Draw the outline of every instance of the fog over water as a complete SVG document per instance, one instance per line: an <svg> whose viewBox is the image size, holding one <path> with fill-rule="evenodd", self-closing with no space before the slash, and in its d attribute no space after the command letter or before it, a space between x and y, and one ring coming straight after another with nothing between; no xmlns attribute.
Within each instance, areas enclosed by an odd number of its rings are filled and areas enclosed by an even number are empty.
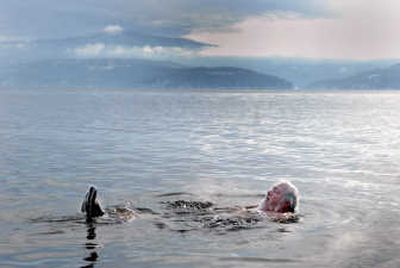
<svg viewBox="0 0 400 268"><path fill-rule="evenodd" d="M400 197L400 120L400 93L392 91L329 92L218 90L100 90L74 91L64 90L10 91L2 90L0 96L0 267L155 267L266 267L398 267ZM180 199L212 202L217 208L257 204L270 185L282 179L292 181L301 192L300 219L298 223L282 224L265 219L244 228L208 228L203 223L205 215L179 214L167 209L166 202ZM128 202L143 212L138 219L125 223L101 222L87 225L79 213L80 203L90 183L96 185L103 205L109 207ZM213 217L233 217L233 215L213 215Z"/></svg>

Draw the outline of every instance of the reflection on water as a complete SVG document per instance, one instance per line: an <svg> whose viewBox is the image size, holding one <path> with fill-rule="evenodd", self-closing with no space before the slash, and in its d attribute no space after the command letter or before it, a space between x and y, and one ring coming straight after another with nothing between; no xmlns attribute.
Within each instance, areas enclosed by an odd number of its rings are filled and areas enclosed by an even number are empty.
<svg viewBox="0 0 400 268"><path fill-rule="evenodd" d="M50 91L0 91L0 232L0 267L67 267L92 266L104 267L115 264L121 267L202 267L206 266L221 267L284 267L398 267L400 197L400 165L400 94L396 92L274 92L252 91L230 93L225 91L85 91ZM241 216L231 217L227 211L210 211L206 209L199 215L167 208L165 202L188 200L210 202L220 209L256 205L270 185L281 179L291 180L301 192L300 219L296 224L284 224L267 220L246 222ZM130 200L141 216L128 223L117 224L115 220L105 218L89 225L77 211L89 183L97 186L104 206L109 208ZM249 227L229 232L225 227L235 229L236 225Z"/></svg>
<svg viewBox="0 0 400 268"><path fill-rule="evenodd" d="M94 223L88 223L87 226L87 234L86 239L87 237L87 242L85 243L85 247L87 250L88 257L87 255L83 260L87 262L89 263L85 266L81 266L81 268L87 268L94 267L94 266L97 261L99 257L98 253L97 252L98 244L94 241L92 241L96 239L96 227Z"/></svg>

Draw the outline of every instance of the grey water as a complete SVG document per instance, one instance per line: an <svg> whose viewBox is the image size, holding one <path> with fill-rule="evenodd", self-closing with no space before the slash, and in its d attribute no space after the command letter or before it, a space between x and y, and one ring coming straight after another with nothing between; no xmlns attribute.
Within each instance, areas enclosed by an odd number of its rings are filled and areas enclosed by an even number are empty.
<svg viewBox="0 0 400 268"><path fill-rule="evenodd" d="M70 90L0 91L0 267L310 267L400 267L400 228L400 92L391 91L377 92L300 92L198 90ZM300 219L297 223L283 224L266 219L244 228L208 228L190 214L179 214L165 206L166 201L191 200L210 202L219 207L231 207L257 204L270 185L279 180L290 180L301 192ZM143 211L137 219L123 223L100 223L86 224L79 212L80 203L89 185L97 186L103 206L110 207L128 202Z"/></svg>

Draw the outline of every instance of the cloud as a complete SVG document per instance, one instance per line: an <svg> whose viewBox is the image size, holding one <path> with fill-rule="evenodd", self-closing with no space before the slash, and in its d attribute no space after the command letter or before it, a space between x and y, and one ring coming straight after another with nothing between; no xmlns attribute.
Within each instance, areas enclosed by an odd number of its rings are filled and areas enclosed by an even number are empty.
<svg viewBox="0 0 400 268"><path fill-rule="evenodd" d="M235 23L232 27L233 31L228 32L224 31L215 32L211 31L194 30L185 37L204 42L208 42L218 45L217 47L209 47L202 51L203 55L212 56L247 56L262 57L271 56L294 57L367 60L371 59L400 58L400 30L398 26L400 22L400 2L395 0L356 0L350 1L338 0L332 1L330 3L331 10L337 15L319 18L305 17L295 13L286 12L249 17L242 21Z"/></svg>
<svg viewBox="0 0 400 268"><path fill-rule="evenodd" d="M166 1L152 0L146 1L117 1L116 6L121 5L118 9L119 18L131 20L129 23L146 27L154 31L161 31L175 33L179 35L187 33L195 29L200 30L206 30L225 29L234 23L239 22L248 17L266 13L283 12L294 12L307 17L319 16L327 13L324 4L325 0L304 0L300 1L296 0L254 0L250 1L246 0L204 0L200 1L192 0L172 0ZM107 3L107 8L113 9L111 4ZM115 7L115 2L111 3Z"/></svg>
<svg viewBox="0 0 400 268"><path fill-rule="evenodd" d="M123 28L119 25L110 25L106 26L103 30L105 33L112 34L118 34L122 32L123 32Z"/></svg>
<svg viewBox="0 0 400 268"><path fill-rule="evenodd" d="M8 36L2 35L0 35L0 43L8 42L12 41L16 41L16 38Z"/></svg>
<svg viewBox="0 0 400 268"><path fill-rule="evenodd" d="M81 58L145 58L164 59L174 57L187 57L196 55L196 51L178 47L148 46L150 45L142 46L135 46L113 45L107 45L103 43L95 43L93 44L87 44L83 46L75 48L71 51L73 56Z"/></svg>
<svg viewBox="0 0 400 268"><path fill-rule="evenodd" d="M0 31L6 31L10 34L28 36L32 38L56 38L86 34L102 28L111 22L127 29L131 30L178 36L188 33L195 29L212 29L228 27L232 24L240 21L247 17L261 14L266 12L287 11L295 12L307 16L317 16L324 11L324 0L251 0L201 0L148 0L144 1L138 0L97 0L95 4L92 0L78 0L62 1L46 0L24 1L4 0L0 10L1 26Z"/></svg>
<svg viewBox="0 0 400 268"><path fill-rule="evenodd" d="M102 53L103 53L106 47L105 44L101 43L97 43L93 44L88 44L81 47L75 48L73 51L74 54L81 57L94 57L98 56Z"/></svg>
<svg viewBox="0 0 400 268"><path fill-rule="evenodd" d="M19 49L17 50L26 49L30 47L30 45L31 45L29 40L18 37L13 36L1 35L0 36L0 49Z"/></svg>
<svg viewBox="0 0 400 268"><path fill-rule="evenodd" d="M28 43L30 41L29 39L16 36L6 35L1 35L0 33L0 43Z"/></svg>
<svg viewBox="0 0 400 268"><path fill-rule="evenodd" d="M133 32L172 37L184 36L198 41L219 45L203 49L203 55L216 56L271 56L325 58L368 59L400 57L400 31L397 26L400 22L400 1L396 0L237 0L149 0L145 1L133 0L97 0L95 6L93 0L77 0L63 1L45 0L25 1L3 0L0 12L0 36L16 36L31 39L43 38L52 39L88 35L101 30L110 34ZM145 54L143 47L115 46L105 45L100 48L101 41L76 48L74 53L78 55L116 54L127 55L138 53ZM156 48L155 44L151 44L149 55L184 54L191 51L174 49L165 50L164 44L160 44L161 50Z"/></svg>

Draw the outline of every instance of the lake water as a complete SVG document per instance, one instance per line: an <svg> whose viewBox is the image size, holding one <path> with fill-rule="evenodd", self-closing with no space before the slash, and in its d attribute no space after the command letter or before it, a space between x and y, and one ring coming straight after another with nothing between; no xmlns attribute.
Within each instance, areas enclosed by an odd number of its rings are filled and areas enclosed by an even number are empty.
<svg viewBox="0 0 400 268"><path fill-rule="evenodd" d="M301 267L400 267L400 226L400 92L333 92L207 91L179 90L159 91L121 90L59 91L42 90L38 91L0 91L0 267ZM301 191L300 222L283 224L265 220L244 229L207 228L188 216L176 214L168 210L163 202L177 199L209 201L221 207L257 204L269 186L282 179L292 181ZM136 220L127 223L86 225L79 214L80 203L90 184L96 185L103 205L108 207L130 201L136 207L150 209L157 214L145 213Z"/></svg>

